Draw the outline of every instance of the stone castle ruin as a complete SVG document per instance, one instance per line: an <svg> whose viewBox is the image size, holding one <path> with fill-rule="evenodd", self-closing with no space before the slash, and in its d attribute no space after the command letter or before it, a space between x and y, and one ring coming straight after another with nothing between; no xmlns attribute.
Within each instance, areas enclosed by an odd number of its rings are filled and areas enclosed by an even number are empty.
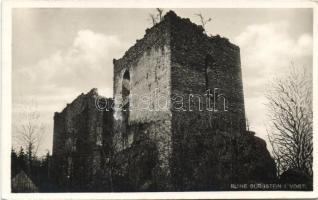
<svg viewBox="0 0 318 200"><path fill-rule="evenodd" d="M275 164L268 151L265 142L246 129L246 123L239 47L218 36L207 36L202 27L178 16L171 11L166 14L161 22L146 30L145 36L129 49L122 58L114 61L114 97L109 99L99 96L96 89L79 96L61 112L54 115L54 124L53 163L56 174L55 183L66 191L102 191L106 192L119 191L201 191L232 190L231 184L250 183L269 183L274 181L276 175Z"/></svg>

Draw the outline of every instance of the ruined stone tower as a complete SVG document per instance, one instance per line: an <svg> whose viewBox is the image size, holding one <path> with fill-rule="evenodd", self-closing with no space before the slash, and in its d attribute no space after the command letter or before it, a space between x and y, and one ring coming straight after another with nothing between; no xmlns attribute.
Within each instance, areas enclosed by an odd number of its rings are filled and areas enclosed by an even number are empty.
<svg viewBox="0 0 318 200"><path fill-rule="evenodd" d="M98 155L98 151L91 151L90 155L99 156L106 161L99 159L99 165L105 180L104 191L169 191L230 190L230 183L255 183L272 181L275 177L275 165L268 152L264 141L254 136L252 132L246 130L244 100L240 61L240 51L238 47L220 36L209 36L205 34L203 28L185 19L179 17L171 11L164 16L163 20L147 30L145 36L129 49L121 59L113 60L114 68L114 86L113 109L105 115L114 117L99 118L106 126L101 126L102 137L103 145L103 156ZM55 135L62 135L60 127L55 127Z"/></svg>
<svg viewBox="0 0 318 200"><path fill-rule="evenodd" d="M156 143L159 153L159 159L167 175L171 173L170 165L177 162L180 153L180 149L185 148L182 143L190 139L200 140L218 132L222 132L234 137L245 133L245 117L239 48L227 40L218 36L210 37L203 33L202 27L191 23L189 19L181 19L173 12L169 12L160 23L146 31L146 35L125 53L124 57L118 60L114 60L114 89L115 105L122 108L130 104L130 109L123 112L119 109L115 113L118 129L116 136L120 138L115 140L117 151L127 148L143 134ZM146 104L140 105L140 101L144 101L144 97L148 97ZM201 146L187 146L193 150ZM127 87L131 98L127 98ZM142 132L138 127L144 125ZM122 130L121 126L130 128ZM206 103L210 99L210 107ZM211 95L207 97L209 91ZM199 145L195 141L194 145Z"/></svg>

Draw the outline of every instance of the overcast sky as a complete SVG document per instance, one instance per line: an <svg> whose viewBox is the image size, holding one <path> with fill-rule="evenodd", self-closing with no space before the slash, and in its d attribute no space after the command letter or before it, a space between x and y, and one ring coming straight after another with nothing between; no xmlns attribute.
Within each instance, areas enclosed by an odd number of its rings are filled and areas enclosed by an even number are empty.
<svg viewBox="0 0 318 200"><path fill-rule="evenodd" d="M47 128L39 152L51 151L53 136L53 116L55 111L60 111L82 92L86 93L92 88L98 88L100 95L112 97L112 84L113 68L112 59L122 57L125 51L144 35L145 29L151 27L151 21L147 14L155 12L154 9L98 9L94 8L50 9L36 9L13 9L13 40L12 55L13 67L12 71L13 103L13 127L19 126L21 121L19 113L26 107L36 102L37 108L41 115L41 119ZM192 22L199 23L199 19L193 14L201 12L206 18L211 17L212 21L206 27L208 33L214 35L218 34L228 38L232 42L240 46L246 112L252 130L256 131L256 136L266 139L266 116L264 91L268 83L274 77L284 73L292 60L298 67L303 65L312 69L312 22L313 14L311 9L226 9L173 9L179 16L189 18ZM13 146L18 145L13 139Z"/></svg>

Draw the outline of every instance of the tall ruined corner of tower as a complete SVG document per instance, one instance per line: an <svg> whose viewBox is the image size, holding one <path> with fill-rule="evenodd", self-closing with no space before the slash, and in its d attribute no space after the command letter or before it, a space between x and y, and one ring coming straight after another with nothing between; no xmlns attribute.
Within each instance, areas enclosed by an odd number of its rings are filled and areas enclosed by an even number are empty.
<svg viewBox="0 0 318 200"><path fill-rule="evenodd" d="M141 39L137 39L134 45L133 45L126 51L122 57L117 59L113 59L114 69L114 73L121 71L122 67L129 63L134 63L138 58L143 53L148 51L151 47L156 46L161 46L164 44L168 43L169 38L168 40L169 34L168 35L169 25L169 21L173 18L174 18L172 12L169 12L163 19L163 20L146 29L144 35Z"/></svg>
<svg viewBox="0 0 318 200"><path fill-rule="evenodd" d="M236 44L231 42L228 38L224 37L221 37L221 36L217 34L218 35L212 36L214 35L209 35L208 38L211 43L214 43L219 46L226 46L230 47L233 51L238 51L238 52L240 51L240 47Z"/></svg>

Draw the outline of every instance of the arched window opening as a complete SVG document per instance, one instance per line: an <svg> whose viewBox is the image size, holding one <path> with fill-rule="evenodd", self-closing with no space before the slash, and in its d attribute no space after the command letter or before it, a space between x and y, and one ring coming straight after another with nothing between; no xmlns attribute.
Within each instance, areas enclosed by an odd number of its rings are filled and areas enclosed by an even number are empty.
<svg viewBox="0 0 318 200"><path fill-rule="evenodd" d="M123 144L125 148L129 147L133 141L133 135L129 133L129 124L130 106L129 98L130 92L130 74L128 70L126 70L123 76L122 83L122 125L123 129L122 130Z"/></svg>
<svg viewBox="0 0 318 200"><path fill-rule="evenodd" d="M209 87L209 69L212 69L213 67L213 65L215 61L211 55L207 55L205 59L205 84L206 90L212 89L210 88Z"/></svg>
<svg viewBox="0 0 318 200"><path fill-rule="evenodd" d="M122 88L122 92L123 106L127 106L125 105L129 104L130 87L130 75L128 70L126 70L123 76Z"/></svg>

